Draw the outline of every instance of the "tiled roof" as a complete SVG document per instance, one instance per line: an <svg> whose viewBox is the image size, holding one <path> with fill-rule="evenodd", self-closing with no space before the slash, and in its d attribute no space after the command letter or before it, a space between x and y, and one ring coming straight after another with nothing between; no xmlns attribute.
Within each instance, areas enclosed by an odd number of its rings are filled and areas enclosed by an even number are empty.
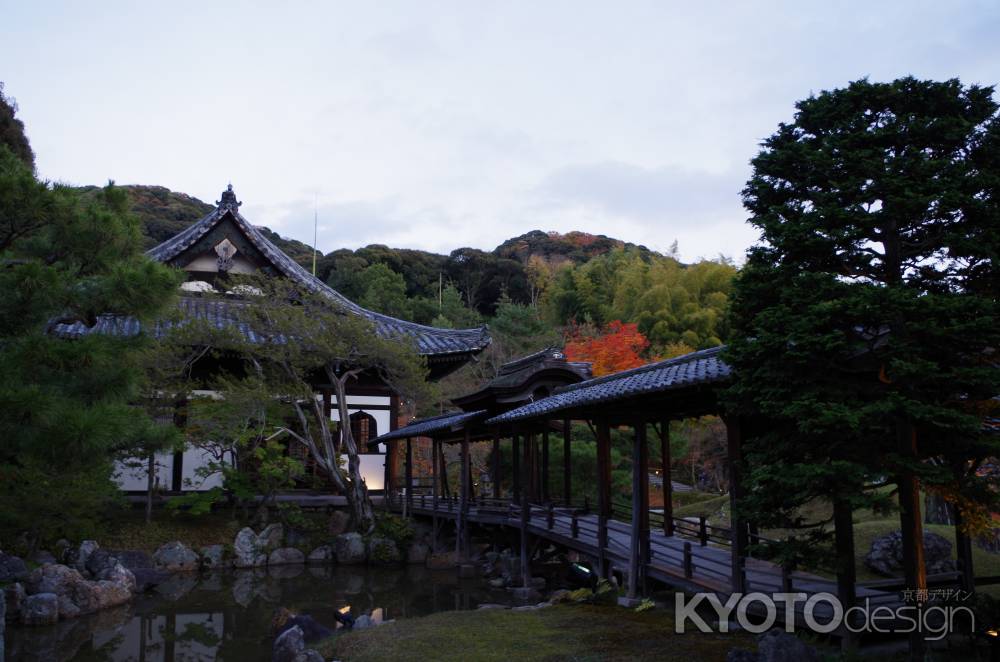
<svg viewBox="0 0 1000 662"><path fill-rule="evenodd" d="M414 421L403 427L380 436L368 442L371 445L411 437L429 436L441 431L457 431L463 429L465 424L482 418L488 413L484 410L470 412L453 412Z"/></svg>
<svg viewBox="0 0 1000 662"><path fill-rule="evenodd" d="M652 394L685 386L714 383L726 380L730 374L730 368L720 357L723 346L691 353L678 357L559 388L550 396L504 413L487 420L486 425L503 424L550 414L579 407L613 402L635 396Z"/></svg>
<svg viewBox="0 0 1000 662"><path fill-rule="evenodd" d="M146 255L160 262L169 262L191 247L226 217L230 216L246 237L283 275L310 290L326 297L342 309L370 320L382 337L409 337L415 340L418 353L425 355L437 355L475 353L487 347L492 342L487 327L464 329L447 329L427 326L402 320L362 308L314 276L277 247L239 213L239 205L230 187L224 194L217 208L183 231L148 251ZM66 336L78 336L88 332L123 333L133 335L139 332L139 322L132 318L101 318L96 326L89 331L80 324L56 328L56 333ZM223 311L228 304L216 301L217 310L205 310L200 318L217 320L221 324L226 323L227 318ZM185 314L196 305L182 302L181 309Z"/></svg>

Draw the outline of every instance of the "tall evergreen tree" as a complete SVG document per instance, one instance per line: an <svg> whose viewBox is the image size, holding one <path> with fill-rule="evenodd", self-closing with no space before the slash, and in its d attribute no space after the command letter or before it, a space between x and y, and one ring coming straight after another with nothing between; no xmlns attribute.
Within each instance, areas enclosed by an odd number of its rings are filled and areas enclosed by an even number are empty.
<svg viewBox="0 0 1000 662"><path fill-rule="evenodd" d="M916 492L919 484L945 486L969 509L988 509L995 496L975 470L984 458L996 455L1000 448L981 433L981 416L1000 389L995 353L1000 344L1000 120L992 88L905 78L888 83L858 82L799 101L793 123L781 124L753 161L754 173L742 195L752 224L761 231L761 242L751 249L735 289L733 304L734 337L727 358L736 371L731 395L735 411L767 419L767 425L751 431L747 446L747 515L767 526L807 529L816 538L830 520L804 521L801 506L818 496L833 500L840 531L840 571L847 572L851 508L884 504L885 492L868 489L883 482L894 483L899 494L910 585L920 584L922 557ZM789 553L819 549L810 541Z"/></svg>
<svg viewBox="0 0 1000 662"><path fill-rule="evenodd" d="M116 492L112 477L112 458L149 440L152 423L135 404L143 398L143 372L139 358L145 338L124 339L91 333L73 341L57 337L51 332L60 322L92 327L102 313L149 317L160 313L175 293L178 279L172 270L144 258L136 221L125 213L124 194L110 185L96 199L84 202L70 190L35 181L27 165L4 146L0 145L0 310L0 536L9 541L23 536L30 546L41 540L90 534L106 503Z"/></svg>

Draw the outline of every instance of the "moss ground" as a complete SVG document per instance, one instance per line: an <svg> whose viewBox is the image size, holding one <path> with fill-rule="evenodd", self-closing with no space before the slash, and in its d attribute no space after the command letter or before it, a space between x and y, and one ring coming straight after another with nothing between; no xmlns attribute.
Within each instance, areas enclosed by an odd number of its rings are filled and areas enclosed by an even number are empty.
<svg viewBox="0 0 1000 662"><path fill-rule="evenodd" d="M582 605L561 605L534 611L489 610L439 613L425 617L400 621L390 625L346 634L324 643L320 651L326 656L353 662L384 660L452 660L466 662L501 660L670 660L701 661L724 660L728 651L733 647L755 648L754 637L741 633L719 634L691 633L675 634L673 616L662 610L653 610L640 613L612 606Z"/></svg>

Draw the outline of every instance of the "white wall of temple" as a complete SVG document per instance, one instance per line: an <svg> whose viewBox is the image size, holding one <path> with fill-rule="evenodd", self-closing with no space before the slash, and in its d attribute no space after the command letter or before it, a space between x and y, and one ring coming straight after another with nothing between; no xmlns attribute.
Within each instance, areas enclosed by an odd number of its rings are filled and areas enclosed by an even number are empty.
<svg viewBox="0 0 1000 662"><path fill-rule="evenodd" d="M212 460L211 456L199 448L188 446L181 456L181 486L183 491L206 491L222 485L222 477L217 473L202 479L199 475L199 469L207 466ZM383 434L391 429L391 412L387 409L392 401L389 396L348 395L347 400L350 415L362 411L372 416L376 423L377 434ZM147 488L147 462L145 458L137 458L116 463L115 470L116 481L121 490L131 492L145 492ZM386 448L382 443L376 452L360 455L361 474L370 490L381 490L384 486L385 456ZM158 490L169 491L173 489L174 468L178 460L173 453L156 453L155 480ZM331 420L339 421L339 413L335 397L332 402ZM214 397L216 393L209 391L195 391L192 395Z"/></svg>

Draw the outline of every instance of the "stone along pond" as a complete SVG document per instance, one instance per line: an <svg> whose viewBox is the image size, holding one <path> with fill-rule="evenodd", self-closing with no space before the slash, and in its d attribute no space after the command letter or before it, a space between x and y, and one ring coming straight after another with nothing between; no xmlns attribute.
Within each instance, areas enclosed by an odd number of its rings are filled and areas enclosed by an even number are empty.
<svg viewBox="0 0 1000 662"><path fill-rule="evenodd" d="M475 609L481 603L510 603L508 591L491 589L480 579L458 579L456 570L438 571L421 566L387 567L295 565L251 570L224 570L202 574L180 573L170 576L164 583L126 604L48 626L6 628L7 661L122 661L163 662L226 660L233 662L270 660L273 637L271 621L278 606L313 616L318 622L331 628L338 627L335 612L348 613L355 618L366 615L376 622L414 617L447 610Z"/></svg>

